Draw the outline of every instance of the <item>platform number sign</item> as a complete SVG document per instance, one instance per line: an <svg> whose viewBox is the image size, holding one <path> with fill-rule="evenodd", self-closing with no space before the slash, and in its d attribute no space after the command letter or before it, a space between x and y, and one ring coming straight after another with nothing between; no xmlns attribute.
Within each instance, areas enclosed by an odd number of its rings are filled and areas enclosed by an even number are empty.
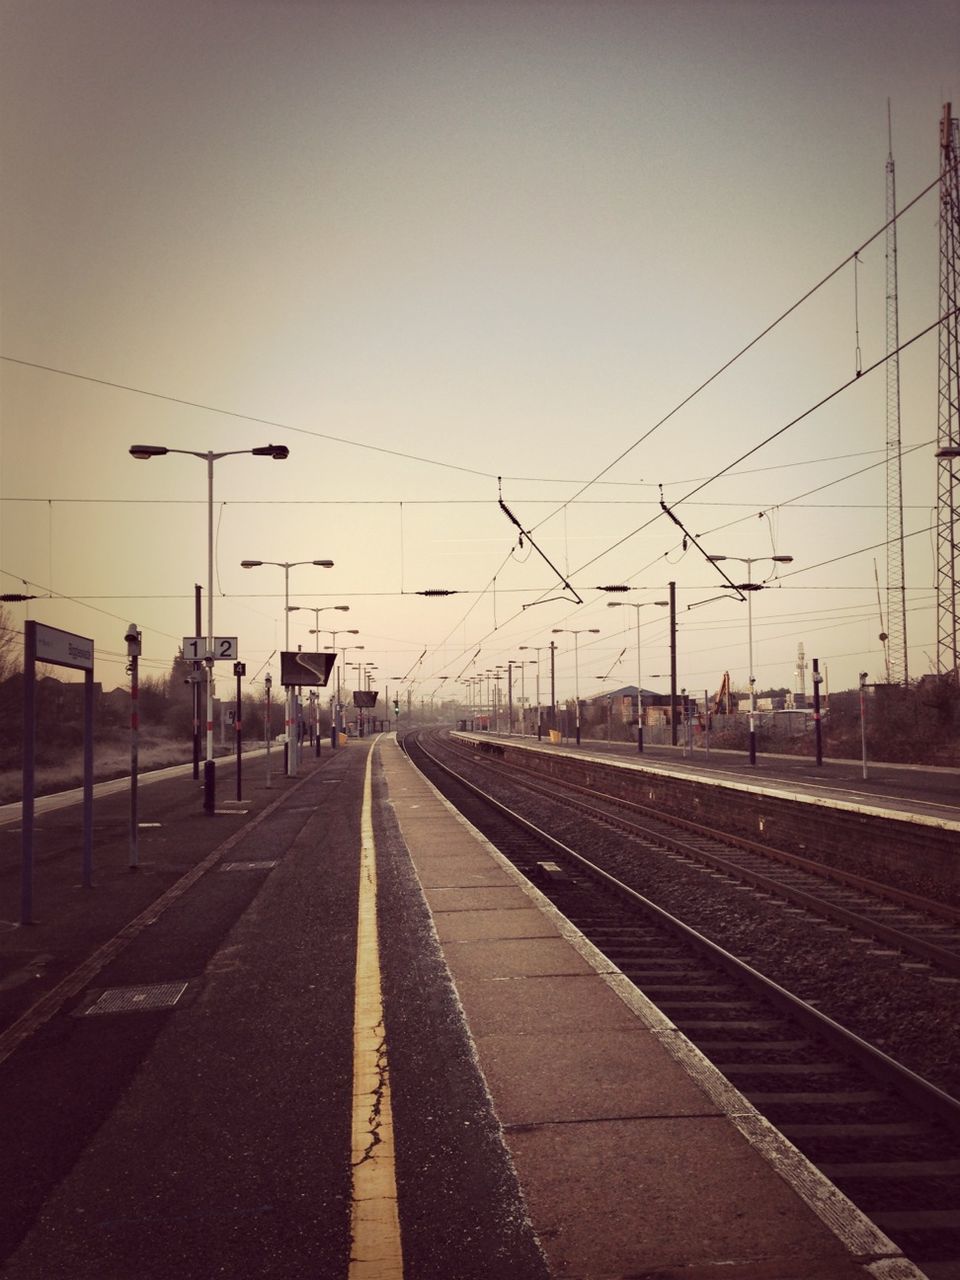
<svg viewBox="0 0 960 1280"><path fill-rule="evenodd" d="M215 660L226 660L235 661L237 657L237 637L215 637L213 643L213 656ZM195 661L201 661L205 659L207 652L207 644L206 637L183 637L183 657L188 660Z"/></svg>

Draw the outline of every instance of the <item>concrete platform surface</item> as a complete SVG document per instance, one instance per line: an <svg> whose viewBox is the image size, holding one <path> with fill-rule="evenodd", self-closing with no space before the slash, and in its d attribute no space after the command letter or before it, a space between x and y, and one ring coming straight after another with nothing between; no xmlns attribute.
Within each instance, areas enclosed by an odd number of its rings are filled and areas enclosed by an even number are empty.
<svg viewBox="0 0 960 1280"><path fill-rule="evenodd" d="M701 1280L851 1280L869 1275L886 1280L917 1280L921 1275L873 1225L755 1113L752 1107L636 989L630 984L424 780L391 740L383 739L378 748L391 805L419 877L537 1236L557 1277Z"/></svg>

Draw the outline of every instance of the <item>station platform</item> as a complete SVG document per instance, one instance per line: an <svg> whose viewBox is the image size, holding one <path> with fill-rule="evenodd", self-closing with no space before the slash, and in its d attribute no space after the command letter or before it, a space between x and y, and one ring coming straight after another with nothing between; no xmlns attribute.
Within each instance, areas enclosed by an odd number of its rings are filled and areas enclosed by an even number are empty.
<svg viewBox="0 0 960 1280"><path fill-rule="evenodd" d="M764 794L777 798L885 817L908 818L930 826L960 832L960 774L956 768L868 761L866 778L861 760L825 758L819 767L811 756L765 753L758 754L756 765L750 765L746 752L704 747L701 740L692 748L647 744L641 754L633 744L584 740L578 745L569 737L552 744L547 737L460 730L456 736L475 742L492 742L580 760L595 759L623 767Z"/></svg>
<svg viewBox="0 0 960 1280"><path fill-rule="evenodd" d="M922 1274L734 1090L652 1004L615 969L420 776L390 735L350 743L252 806L245 822L206 855L189 885L127 932L123 948L102 947L58 1005L0 1035L0 1114L10 1138L0 1159L18 1232L8 1231L4 1276L12 1280L255 1277L568 1280L922 1280ZM176 838L211 829L210 817L191 817Z"/></svg>

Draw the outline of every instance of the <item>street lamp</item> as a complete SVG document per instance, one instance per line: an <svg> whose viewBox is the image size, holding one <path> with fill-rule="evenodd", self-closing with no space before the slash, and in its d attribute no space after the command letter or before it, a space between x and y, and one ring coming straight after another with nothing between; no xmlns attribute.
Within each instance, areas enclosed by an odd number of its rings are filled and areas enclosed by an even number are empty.
<svg viewBox="0 0 960 1280"><path fill-rule="evenodd" d="M520 651L533 649L536 653L536 664L537 668L536 681L537 723L537 734L538 740L542 738L541 697L540 690L540 654L543 649L549 648L549 646L540 646L542 647L519 645Z"/></svg>
<svg viewBox="0 0 960 1280"><path fill-rule="evenodd" d="M339 736L342 729L341 680L341 665L345 664L345 655L346 649L342 649L342 662L337 664L336 703L334 714L334 724L332 728L332 743L334 747L339 746ZM332 630L323 629L311 630L311 634L330 634L332 638L331 649L337 650L336 640L337 634L359 634L359 630L355 628ZM349 646L363 649L362 646Z"/></svg>
<svg viewBox="0 0 960 1280"><path fill-rule="evenodd" d="M575 659L575 688L576 710L576 743L580 746L581 738L581 713L579 693L578 660L578 634L599 634L599 628L589 628L587 629L552 629L552 634L570 633L574 635Z"/></svg>
<svg viewBox="0 0 960 1280"><path fill-rule="evenodd" d="M350 611L350 606L344 605L315 607L311 606L305 606L289 605L285 607L287 613L298 611L304 611L313 612L315 616L315 628L310 630L310 634L319 635L319 612L334 610L339 611ZM317 639L316 644L316 651L319 652L319 642Z"/></svg>
<svg viewBox="0 0 960 1280"><path fill-rule="evenodd" d="M241 567L246 569L264 566L281 567L284 571L284 613L285 631L284 650L290 652L289 633L289 573L291 568L306 565L328 568L333 567L334 563L331 559L306 560L297 562L280 562L246 559L241 561ZM287 735L286 772L287 776L296 777L299 757L299 727L296 714L296 694L293 686L288 686L286 693L286 729Z"/></svg>
<svg viewBox="0 0 960 1280"><path fill-rule="evenodd" d="M756 730L755 726L756 704L755 676L753 670L752 609L752 593L763 589L765 584L752 582L752 565L757 562L766 561L777 563L792 563L794 557L787 555L778 555L755 557L741 557L717 555L709 555L708 560L714 563L731 560L746 564L747 568L747 583L736 584L736 589L747 592L748 616L748 656L749 670L748 675L750 704L749 715L749 760L751 765L756 765Z"/></svg>
<svg viewBox="0 0 960 1280"><path fill-rule="evenodd" d="M638 752L643 753L643 714L642 699L641 666L640 619L639 613L640 609L649 605L661 607L669 607L669 601L648 601L636 604L631 602L619 601L608 602L607 608L620 607L630 607L636 611L637 668L638 684Z"/></svg>
<svg viewBox="0 0 960 1280"><path fill-rule="evenodd" d="M213 468L215 462L224 457L246 454L271 458L275 460L285 460L290 452L287 446L272 444L245 450L211 451L197 451L150 445L134 445L129 448L130 453L136 460L146 460L171 453L184 454L202 459L207 463L208 515L208 578L207 601L207 631L204 660L208 668L206 707L207 730L206 735L206 758L204 766L204 809L209 815L215 812L215 768L213 734L213 682L214 648L213 607L214 579Z"/></svg>
<svg viewBox="0 0 960 1280"><path fill-rule="evenodd" d="M332 610L341 611L350 611L350 606L344 605L315 607L311 606L303 606L289 605L285 608L287 613L304 610L315 614L315 629L311 629L310 633L318 637L319 613ZM315 754L320 756L320 717L319 713L320 701L319 691L313 691L310 696L314 706ZM319 641L318 638L315 642L315 651L319 654Z"/></svg>

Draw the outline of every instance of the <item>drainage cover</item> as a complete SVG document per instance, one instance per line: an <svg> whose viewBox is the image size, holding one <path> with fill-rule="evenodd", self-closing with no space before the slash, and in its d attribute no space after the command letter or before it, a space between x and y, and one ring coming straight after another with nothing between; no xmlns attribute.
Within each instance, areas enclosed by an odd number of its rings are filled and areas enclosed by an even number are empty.
<svg viewBox="0 0 960 1280"><path fill-rule="evenodd" d="M143 1011L167 1008L174 1006L185 991L188 984L184 981L113 989L103 992L95 1003L81 1012L82 1016Z"/></svg>
<svg viewBox="0 0 960 1280"><path fill-rule="evenodd" d="M277 864L277 860L269 860L265 861L240 861L225 863L221 865L221 871L250 870L266 870L274 868Z"/></svg>

